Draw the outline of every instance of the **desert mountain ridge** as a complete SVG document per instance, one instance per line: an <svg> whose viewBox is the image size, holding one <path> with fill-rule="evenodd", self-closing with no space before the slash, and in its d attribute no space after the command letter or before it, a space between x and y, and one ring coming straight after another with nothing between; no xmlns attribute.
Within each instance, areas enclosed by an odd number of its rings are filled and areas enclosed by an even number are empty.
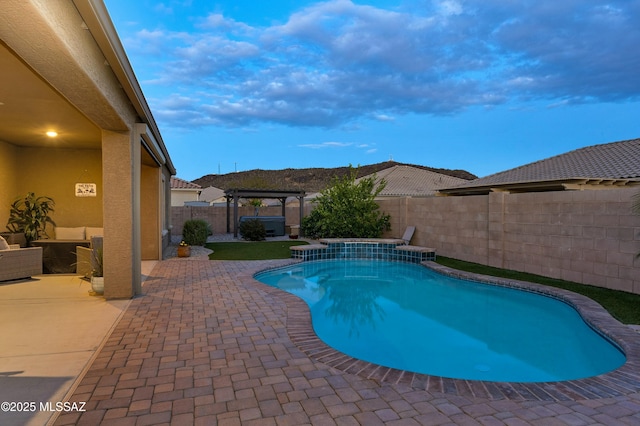
<svg viewBox="0 0 640 426"><path fill-rule="evenodd" d="M338 167L336 168L302 168L298 169L290 168L279 170L265 170L259 169L223 174L208 174L192 181L204 188L211 186L226 190L231 188L289 190L294 191L304 190L308 193L318 192L327 188L331 183L333 178L345 176L349 171L349 167ZM357 176L362 177L398 165L410 166L434 172L469 180L478 179L476 176L464 170L455 170L429 167L425 166L387 161L370 165L362 165L357 168Z"/></svg>

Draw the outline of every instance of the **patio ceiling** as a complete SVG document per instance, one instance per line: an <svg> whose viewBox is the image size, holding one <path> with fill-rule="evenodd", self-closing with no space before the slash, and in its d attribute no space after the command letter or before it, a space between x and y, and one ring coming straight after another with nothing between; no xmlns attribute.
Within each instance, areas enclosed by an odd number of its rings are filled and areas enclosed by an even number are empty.
<svg viewBox="0 0 640 426"><path fill-rule="evenodd" d="M101 130L81 113L9 49L4 43L0 42L0 112L0 140L18 146L67 148L99 148L101 144ZM58 136L54 138L46 136L48 130L58 131Z"/></svg>

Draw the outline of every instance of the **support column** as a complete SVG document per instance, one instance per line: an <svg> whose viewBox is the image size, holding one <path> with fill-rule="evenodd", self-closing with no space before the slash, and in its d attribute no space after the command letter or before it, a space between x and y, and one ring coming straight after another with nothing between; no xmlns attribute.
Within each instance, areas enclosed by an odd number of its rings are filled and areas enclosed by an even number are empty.
<svg viewBox="0 0 640 426"><path fill-rule="evenodd" d="M239 200L238 195L234 193L233 197L234 209L233 222L234 220L234 238L238 238L238 204Z"/></svg>
<svg viewBox="0 0 640 426"><path fill-rule="evenodd" d="M130 298L141 292L140 208L139 194L140 182L140 142L137 135L130 133L120 133L102 130L103 202L104 250L105 299L113 299Z"/></svg>
<svg viewBox="0 0 640 426"><path fill-rule="evenodd" d="M226 198L226 232L228 233L232 232L230 230L230 198L228 195Z"/></svg>
<svg viewBox="0 0 640 426"><path fill-rule="evenodd" d="M302 225L304 214L304 195L302 195L298 197L299 201L299 227L300 225L299 232L299 236L302 237L304 236Z"/></svg>

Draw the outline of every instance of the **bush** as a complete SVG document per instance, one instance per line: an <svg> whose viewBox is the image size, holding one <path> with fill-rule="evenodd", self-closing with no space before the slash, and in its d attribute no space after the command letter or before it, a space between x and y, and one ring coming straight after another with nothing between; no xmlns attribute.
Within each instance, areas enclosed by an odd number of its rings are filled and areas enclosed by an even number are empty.
<svg viewBox="0 0 640 426"><path fill-rule="evenodd" d="M376 184L375 176L362 178L356 183L357 170L350 167L350 171L348 175L342 178L334 178L332 186L321 192L320 196L315 200L316 206L308 216L304 217L301 226L305 236L312 238L379 238L383 232L390 229L390 216L379 211L379 207L375 200L376 196L385 188L386 182L382 180Z"/></svg>
<svg viewBox="0 0 640 426"><path fill-rule="evenodd" d="M202 246L206 243L208 235L211 235L210 227L208 223L201 219L186 220L183 226L182 236L184 241L189 245Z"/></svg>
<svg viewBox="0 0 640 426"><path fill-rule="evenodd" d="M266 230L264 224L260 220L256 219L252 219L240 223L239 230L241 235L245 240L254 241L261 241L266 239Z"/></svg>

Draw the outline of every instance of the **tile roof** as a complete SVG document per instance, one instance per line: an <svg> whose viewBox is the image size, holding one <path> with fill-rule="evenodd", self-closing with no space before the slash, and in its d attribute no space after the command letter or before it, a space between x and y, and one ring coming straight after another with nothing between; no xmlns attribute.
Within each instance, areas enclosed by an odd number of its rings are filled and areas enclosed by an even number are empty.
<svg viewBox="0 0 640 426"><path fill-rule="evenodd" d="M453 186L469 181L467 180L423 169L404 165L396 165L376 173L377 182L383 179L388 183L379 196L428 196L436 194L436 190Z"/></svg>
<svg viewBox="0 0 640 426"><path fill-rule="evenodd" d="M173 189L201 189L201 186L197 184L188 181L172 176L170 179L170 188Z"/></svg>
<svg viewBox="0 0 640 426"><path fill-rule="evenodd" d="M460 192L458 190L465 188L487 188L509 185L521 185L548 182L569 182L581 180L593 183L617 181L636 181L640 182L640 139L622 141L590 146L572 151L478 179L454 187L446 188L445 192Z"/></svg>

